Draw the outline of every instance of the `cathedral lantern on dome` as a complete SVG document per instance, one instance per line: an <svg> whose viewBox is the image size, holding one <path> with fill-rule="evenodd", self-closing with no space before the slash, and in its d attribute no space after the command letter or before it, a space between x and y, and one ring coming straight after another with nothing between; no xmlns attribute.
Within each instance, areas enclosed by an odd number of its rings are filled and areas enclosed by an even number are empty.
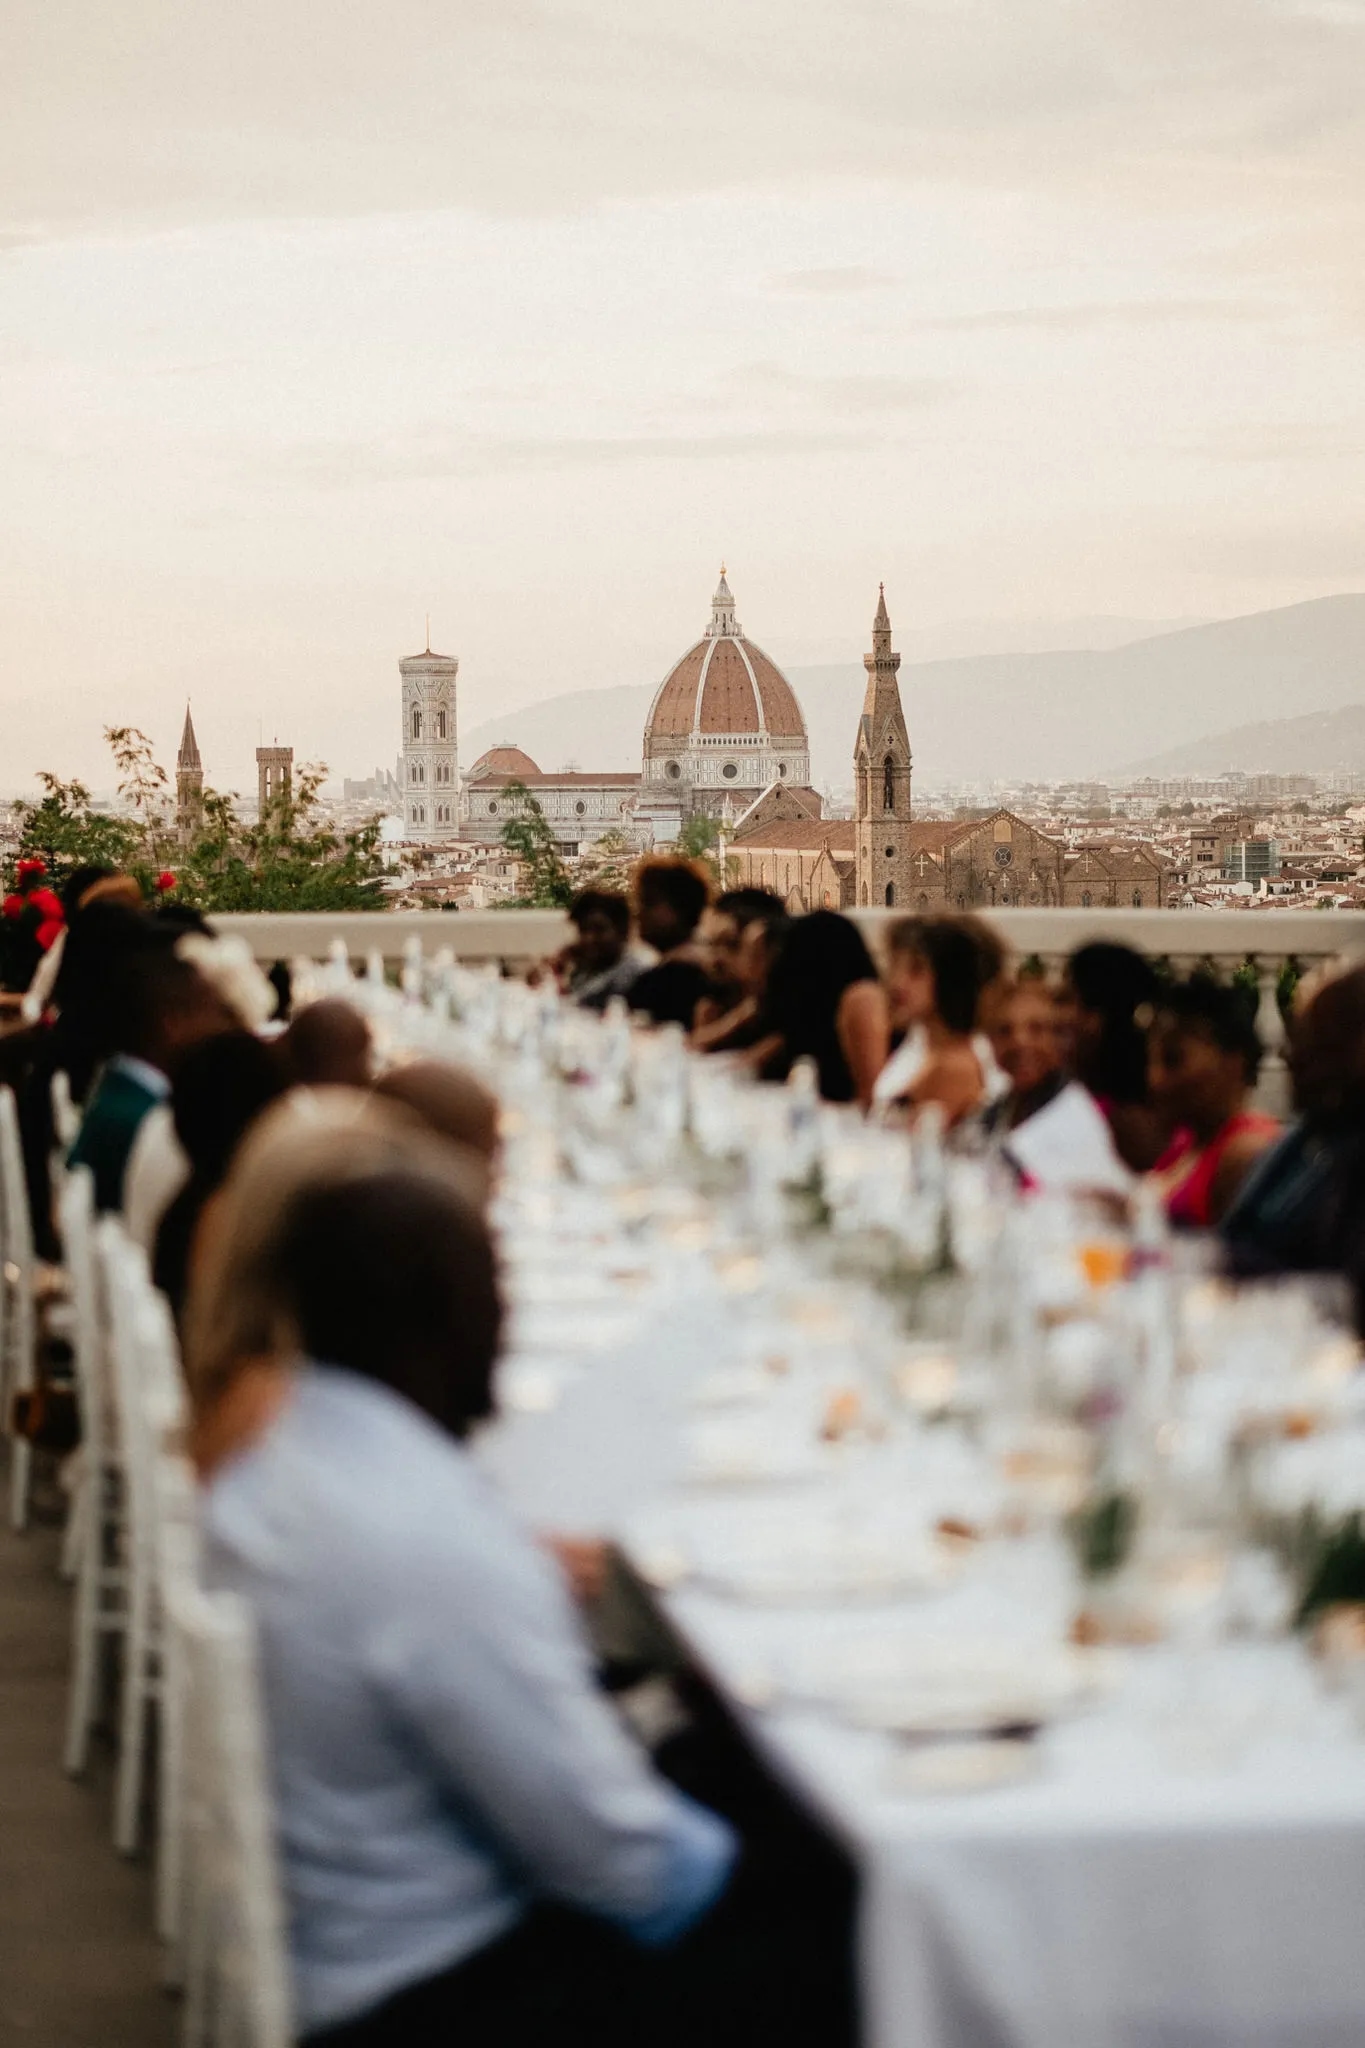
<svg viewBox="0 0 1365 2048"><path fill-rule="evenodd" d="M810 779L809 741L801 708L789 683L774 661L744 634L723 564L705 633L669 671L655 693L644 731L640 816L652 818L655 841L675 836L681 820L698 813L718 818L728 797L732 816L740 816L774 782L806 789Z"/></svg>

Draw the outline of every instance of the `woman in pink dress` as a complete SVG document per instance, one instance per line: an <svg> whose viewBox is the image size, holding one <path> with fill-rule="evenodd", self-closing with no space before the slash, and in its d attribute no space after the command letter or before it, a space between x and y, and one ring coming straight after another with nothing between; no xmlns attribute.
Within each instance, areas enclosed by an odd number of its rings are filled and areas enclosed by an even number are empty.
<svg viewBox="0 0 1365 2048"><path fill-rule="evenodd" d="M1244 992L1199 977L1162 992L1149 1038L1149 1092L1153 1104L1168 1116L1175 1134L1151 1171L1162 1190L1171 1223L1184 1228L1209 1228L1223 1217L1255 1160L1281 1134L1277 1120L1248 1106L1259 1068L1261 1049Z"/></svg>

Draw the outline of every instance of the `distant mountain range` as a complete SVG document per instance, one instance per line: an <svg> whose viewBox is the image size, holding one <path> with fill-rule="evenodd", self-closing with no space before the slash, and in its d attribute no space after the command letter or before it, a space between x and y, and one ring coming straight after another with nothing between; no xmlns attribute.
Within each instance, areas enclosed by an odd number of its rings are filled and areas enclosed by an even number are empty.
<svg viewBox="0 0 1365 2048"><path fill-rule="evenodd" d="M1365 772L1365 702L1332 711L1314 712L1292 718L1259 721L1237 727L1152 756L1131 766L1130 773L1165 777L1215 775L1231 770L1280 774L1322 774L1334 769Z"/></svg>
<svg viewBox="0 0 1365 2048"><path fill-rule="evenodd" d="M1303 742L1303 772L1330 766L1355 714L1365 745L1365 595L1353 593L1166 633L1107 650L1031 652L904 664L901 682L917 772L929 780L1066 780L1135 772L1212 773L1239 766L1301 772L1283 748ZM546 699L463 735L461 755L467 765L491 744L512 740L550 771L573 762L585 769L626 769L639 764L642 732L654 682ZM808 721L816 786L847 787L864 679L860 658L844 664L787 669ZM1323 714L1345 719L1338 731Z"/></svg>

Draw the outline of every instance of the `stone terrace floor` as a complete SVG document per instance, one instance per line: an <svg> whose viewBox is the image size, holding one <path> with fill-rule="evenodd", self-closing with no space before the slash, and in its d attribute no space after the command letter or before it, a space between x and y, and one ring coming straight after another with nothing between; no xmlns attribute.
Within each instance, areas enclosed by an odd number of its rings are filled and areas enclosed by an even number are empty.
<svg viewBox="0 0 1365 2048"><path fill-rule="evenodd" d="M60 1540L55 1527L37 1526L21 1537L0 1528L0 2048L171 2048L178 2035L178 2007L160 1988L161 1951L151 1932L151 1883L147 1860L132 1865L116 1856L110 1841L112 1760L109 1743L97 1740L88 1779L77 1784L64 1777L60 1764L67 1670L70 1594L56 1577Z"/></svg>

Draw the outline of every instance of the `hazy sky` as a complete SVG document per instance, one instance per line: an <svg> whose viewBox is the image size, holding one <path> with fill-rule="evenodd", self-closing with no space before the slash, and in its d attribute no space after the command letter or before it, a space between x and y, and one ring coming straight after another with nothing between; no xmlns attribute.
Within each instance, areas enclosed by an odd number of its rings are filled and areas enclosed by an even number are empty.
<svg viewBox="0 0 1365 2048"><path fill-rule="evenodd" d="M657 678L702 626L722 554L748 631L785 662L859 658L882 576L898 633L912 650L950 622L1219 616L1365 585L1365 0L871 0L568 4L561 0L214 0L0 0L0 789L47 765L105 780L99 733L109 719L140 721L172 752L188 691L211 778L243 787L259 731L353 774L396 752L398 656L431 642L461 658L462 725L559 690Z"/></svg>

